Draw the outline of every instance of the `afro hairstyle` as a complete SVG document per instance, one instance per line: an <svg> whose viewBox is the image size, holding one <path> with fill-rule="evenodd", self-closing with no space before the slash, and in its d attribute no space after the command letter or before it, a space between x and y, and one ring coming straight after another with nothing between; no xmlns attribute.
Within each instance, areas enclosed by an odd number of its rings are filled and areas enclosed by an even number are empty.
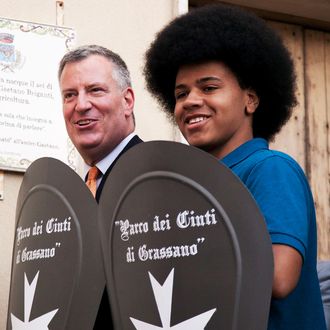
<svg viewBox="0 0 330 330"><path fill-rule="evenodd" d="M259 98L259 105L253 117L253 137L262 137L269 141L273 139L290 117L296 102L295 92L296 88L296 79L293 62L280 37L262 19L247 11L227 5L218 4L201 7L176 18L157 34L145 55L144 73L148 90L155 97L169 117L173 119L175 103L174 91L177 72L182 65L204 63L208 61L219 61L226 65L236 77L241 88L245 89L249 88L255 91Z"/></svg>

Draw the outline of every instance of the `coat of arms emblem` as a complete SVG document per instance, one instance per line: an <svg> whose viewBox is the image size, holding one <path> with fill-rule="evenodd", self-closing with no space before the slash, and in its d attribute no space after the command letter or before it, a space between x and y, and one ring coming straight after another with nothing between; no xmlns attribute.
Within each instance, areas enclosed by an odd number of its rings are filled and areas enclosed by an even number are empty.
<svg viewBox="0 0 330 330"><path fill-rule="evenodd" d="M15 70L16 69L21 67L23 63L22 62L22 56L20 52L16 49L15 48L14 39L14 35L9 33L0 33L0 70L6 72L14 72Z"/></svg>

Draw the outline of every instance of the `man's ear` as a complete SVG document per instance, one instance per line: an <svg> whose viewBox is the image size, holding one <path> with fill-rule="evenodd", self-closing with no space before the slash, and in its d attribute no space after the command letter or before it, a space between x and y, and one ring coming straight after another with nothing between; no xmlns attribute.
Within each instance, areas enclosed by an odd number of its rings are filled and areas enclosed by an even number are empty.
<svg viewBox="0 0 330 330"><path fill-rule="evenodd" d="M134 92L132 88L131 87L127 87L123 92L123 98L125 105L125 111L128 116L132 114L134 108L135 98Z"/></svg>
<svg viewBox="0 0 330 330"><path fill-rule="evenodd" d="M251 89L247 89L246 91L247 95L246 110L245 110L247 114L253 114L256 110L259 104L259 98L255 91Z"/></svg>

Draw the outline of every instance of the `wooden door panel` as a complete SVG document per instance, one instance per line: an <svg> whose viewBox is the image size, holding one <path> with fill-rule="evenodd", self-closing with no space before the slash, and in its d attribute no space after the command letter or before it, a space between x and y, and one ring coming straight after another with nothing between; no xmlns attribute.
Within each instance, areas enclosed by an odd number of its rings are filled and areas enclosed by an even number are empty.
<svg viewBox="0 0 330 330"><path fill-rule="evenodd" d="M294 157L302 167L308 177L313 192L317 214L318 236L318 255L320 259L330 259L330 136L329 131L330 109L330 33L313 30L306 30L300 26L275 22L268 22L282 37L292 56L295 64L297 77L297 95L298 103L290 120L277 136L271 146L272 148L284 151Z"/></svg>

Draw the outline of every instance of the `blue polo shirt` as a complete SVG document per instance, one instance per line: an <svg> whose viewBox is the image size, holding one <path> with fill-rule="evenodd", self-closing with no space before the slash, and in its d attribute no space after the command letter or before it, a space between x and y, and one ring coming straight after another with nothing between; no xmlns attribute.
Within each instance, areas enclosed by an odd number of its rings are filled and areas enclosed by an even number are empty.
<svg viewBox="0 0 330 330"><path fill-rule="evenodd" d="M271 304L268 327L269 330L315 330L325 330L326 328L316 268L317 248L316 219L313 198L305 175L297 162L287 155L277 151L269 150L268 142L260 138L255 138L243 144L221 160L228 167L237 175L253 195L265 219L270 236L273 244L284 244L294 248L302 255L303 263L300 279L295 289L285 299L272 299Z"/></svg>

